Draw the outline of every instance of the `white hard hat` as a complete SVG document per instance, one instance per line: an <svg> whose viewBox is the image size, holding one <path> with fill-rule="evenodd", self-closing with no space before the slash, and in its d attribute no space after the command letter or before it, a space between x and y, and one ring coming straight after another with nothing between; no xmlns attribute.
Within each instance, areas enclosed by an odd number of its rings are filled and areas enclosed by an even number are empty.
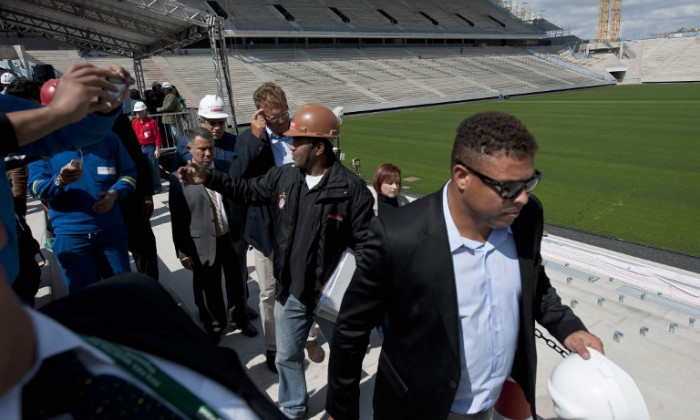
<svg viewBox="0 0 700 420"><path fill-rule="evenodd" d="M0 83L4 85L8 85L10 84L18 78L11 72L5 72L0 78Z"/></svg>
<svg viewBox="0 0 700 420"><path fill-rule="evenodd" d="M169 89L173 87L173 86L170 82L166 82L161 85L162 90L163 89Z"/></svg>
<svg viewBox="0 0 700 420"><path fill-rule="evenodd" d="M144 102L140 101L136 101L134 104L133 111L135 112L139 112L147 109L146 105Z"/></svg>
<svg viewBox="0 0 700 420"><path fill-rule="evenodd" d="M341 125L342 125L344 114L344 108L341 106L335 107L332 111L336 116L338 120L338 124Z"/></svg>
<svg viewBox="0 0 700 420"><path fill-rule="evenodd" d="M208 119L222 119L228 117L223 99L216 95L207 95L199 102L198 116Z"/></svg>
<svg viewBox="0 0 700 420"><path fill-rule="evenodd" d="M641 393L633 380L625 371L596 350L588 348L591 357L587 361L574 352L557 365L548 380L548 389L554 403L554 411L561 419L592 420L649 420L650 416Z"/></svg>

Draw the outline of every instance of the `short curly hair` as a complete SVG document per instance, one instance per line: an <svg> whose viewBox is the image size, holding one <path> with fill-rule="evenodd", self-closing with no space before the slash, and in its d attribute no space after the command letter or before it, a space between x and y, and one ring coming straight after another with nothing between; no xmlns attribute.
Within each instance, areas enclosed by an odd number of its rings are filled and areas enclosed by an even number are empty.
<svg viewBox="0 0 700 420"><path fill-rule="evenodd" d="M512 115L499 112L482 112L474 115L464 120L458 128L452 151L451 166L459 159L470 165L474 165L479 157L485 155L491 156L500 155L522 159L534 156L538 148L537 142L522 122Z"/></svg>
<svg viewBox="0 0 700 420"><path fill-rule="evenodd" d="M253 98L256 109L261 109L263 105L268 104L288 108L287 98L285 93L280 86L273 82L266 82L257 88L253 95Z"/></svg>

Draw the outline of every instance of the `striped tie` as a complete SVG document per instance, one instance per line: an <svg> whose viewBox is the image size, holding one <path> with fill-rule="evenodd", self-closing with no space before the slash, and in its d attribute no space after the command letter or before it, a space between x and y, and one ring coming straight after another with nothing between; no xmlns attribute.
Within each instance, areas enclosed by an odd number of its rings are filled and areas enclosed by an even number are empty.
<svg viewBox="0 0 700 420"><path fill-rule="evenodd" d="M216 237L218 237L225 233L223 226L222 210L219 205L219 202L217 197L217 193L211 189L205 188L212 202L214 212L215 220L215 227Z"/></svg>

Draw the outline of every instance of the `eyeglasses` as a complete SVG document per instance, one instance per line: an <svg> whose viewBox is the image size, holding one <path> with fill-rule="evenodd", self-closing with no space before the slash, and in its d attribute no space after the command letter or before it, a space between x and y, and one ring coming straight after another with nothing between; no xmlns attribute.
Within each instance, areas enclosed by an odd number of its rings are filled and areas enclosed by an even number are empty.
<svg viewBox="0 0 700 420"><path fill-rule="evenodd" d="M217 120L203 119L204 122L211 127L219 125L223 125L222 126L226 124L226 119Z"/></svg>
<svg viewBox="0 0 700 420"><path fill-rule="evenodd" d="M264 116L264 118L267 122L274 123L279 121L288 117L289 113L289 111L285 111L281 113L274 116Z"/></svg>
<svg viewBox="0 0 700 420"><path fill-rule="evenodd" d="M523 189L528 193L534 190L538 184L542 176L542 173L536 170L533 177L524 181L517 181L501 182L493 179L473 169L457 158L456 164L463 166L475 175L485 184L489 185L498 193L501 198L507 199L514 198L520 194Z"/></svg>

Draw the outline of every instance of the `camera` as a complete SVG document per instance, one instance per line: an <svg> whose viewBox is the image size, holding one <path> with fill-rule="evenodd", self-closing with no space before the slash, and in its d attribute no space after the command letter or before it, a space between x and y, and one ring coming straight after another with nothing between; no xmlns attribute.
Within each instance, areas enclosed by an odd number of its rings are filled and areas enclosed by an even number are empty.
<svg viewBox="0 0 700 420"><path fill-rule="evenodd" d="M111 83L118 88L118 92L114 92L110 90L105 90L110 97L115 100L119 100L121 97L126 87L124 80L117 78L107 78L106 80Z"/></svg>

